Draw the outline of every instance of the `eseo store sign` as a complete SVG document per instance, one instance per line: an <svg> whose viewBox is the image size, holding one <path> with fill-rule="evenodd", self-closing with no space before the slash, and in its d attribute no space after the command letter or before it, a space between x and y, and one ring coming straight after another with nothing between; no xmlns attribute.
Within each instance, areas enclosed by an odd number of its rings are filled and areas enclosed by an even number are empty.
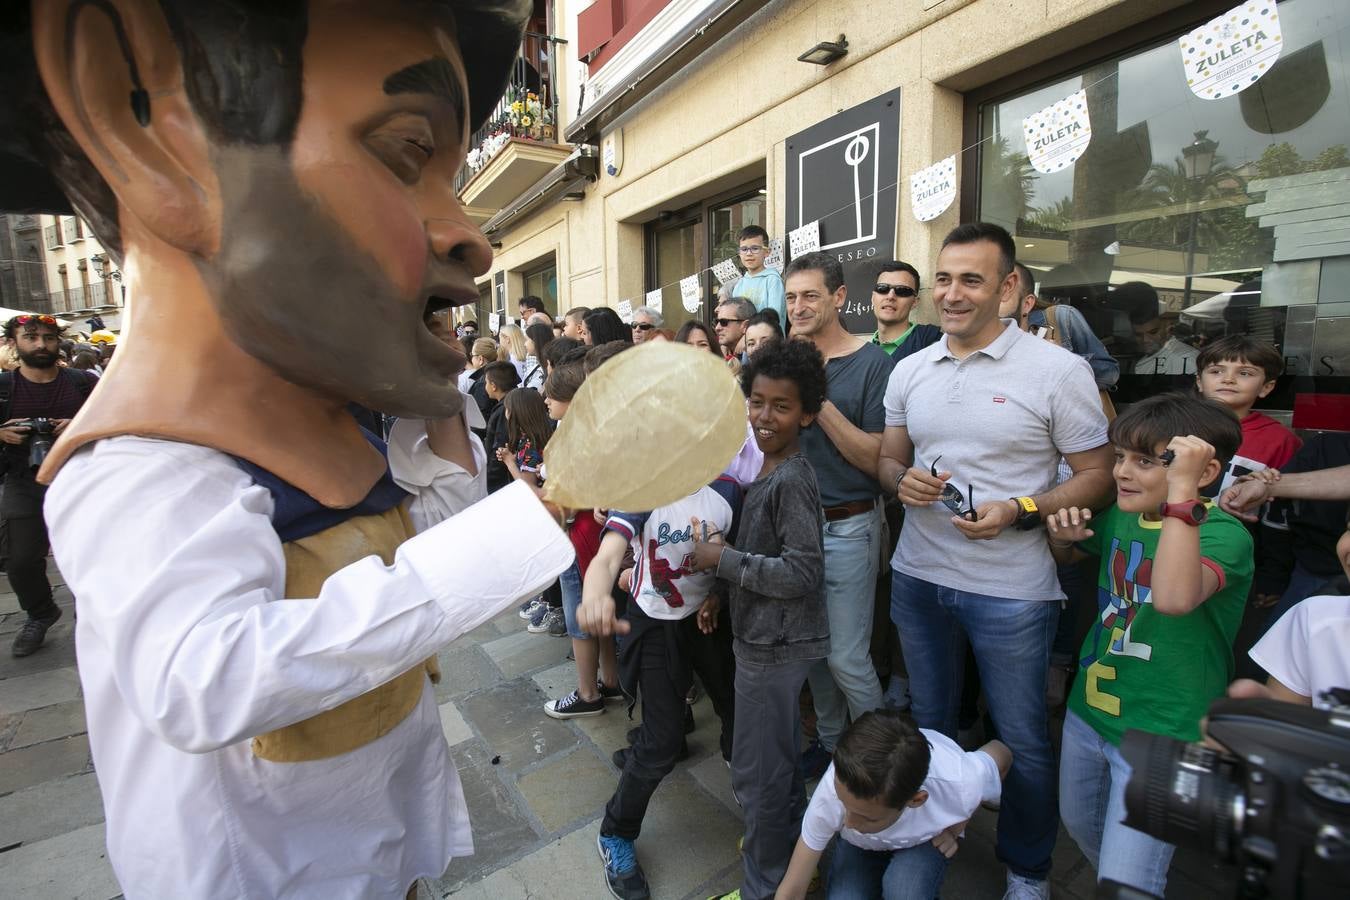
<svg viewBox="0 0 1350 900"><path fill-rule="evenodd" d="M869 333L876 328L870 305L876 263L892 257L895 244L900 118L900 93L898 89L851 108L790 137L787 142L787 231L819 220L821 249L836 256L843 266L848 292L842 318L846 328L853 333Z"/></svg>

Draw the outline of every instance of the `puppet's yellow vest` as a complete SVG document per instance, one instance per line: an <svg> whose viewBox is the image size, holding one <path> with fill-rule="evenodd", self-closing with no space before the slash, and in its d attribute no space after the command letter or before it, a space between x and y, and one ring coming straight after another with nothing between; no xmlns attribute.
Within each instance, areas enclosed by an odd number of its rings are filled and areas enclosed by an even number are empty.
<svg viewBox="0 0 1350 900"><path fill-rule="evenodd" d="M392 730L416 708L424 689L424 679L439 681L439 668L434 657L373 690L319 715L253 738L252 747L256 756L274 762L305 762L337 756L366 745ZM387 565L392 564L397 547L413 535L413 528L402 503L381 514L355 517L316 534L283 545L286 567L285 596L290 597L317 597L325 580L334 572L369 555L377 555Z"/></svg>

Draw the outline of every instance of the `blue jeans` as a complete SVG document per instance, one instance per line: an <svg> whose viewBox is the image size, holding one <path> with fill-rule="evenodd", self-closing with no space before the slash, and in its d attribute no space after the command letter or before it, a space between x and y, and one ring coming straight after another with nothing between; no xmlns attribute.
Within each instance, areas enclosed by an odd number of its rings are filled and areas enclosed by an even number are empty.
<svg viewBox="0 0 1350 900"><path fill-rule="evenodd" d="M857 847L839 837L835 842L826 897L830 900L931 900L938 897L948 860L930 843L891 852L866 850Z"/></svg>
<svg viewBox="0 0 1350 900"><path fill-rule="evenodd" d="M1060 774L1061 813L1066 829L1097 873L1098 881L1110 879L1160 897L1164 894L1169 866L1175 847L1124 825L1125 809L1124 794L1132 770L1117 749L1071 711L1066 716L1063 731Z"/></svg>
<svg viewBox="0 0 1350 900"><path fill-rule="evenodd" d="M880 551L881 512L879 507L869 512L825 524L823 532L825 591L830 638L830 655L813 666L809 679L817 720L818 740L827 751L832 752L845 726L847 713L854 718L882 706L881 686L870 657L873 612Z"/></svg>
<svg viewBox="0 0 1350 900"><path fill-rule="evenodd" d="M578 625L577 612L582 600L582 581L578 565L575 561L559 577L562 596L562 603L567 633L572 639L585 640L591 637Z"/></svg>
<svg viewBox="0 0 1350 900"><path fill-rule="evenodd" d="M1013 764L1004 784L997 833L997 855L1014 874L1041 880L1049 873L1057 829L1055 764L1049 738L1046 690L1050 650L1060 608L1054 601L1026 601L995 597L943 587L893 570L892 617L898 627L910 680L913 715L918 726L937 730L954 739L957 733L966 642L970 641L990 713L1000 738L1012 750Z"/></svg>

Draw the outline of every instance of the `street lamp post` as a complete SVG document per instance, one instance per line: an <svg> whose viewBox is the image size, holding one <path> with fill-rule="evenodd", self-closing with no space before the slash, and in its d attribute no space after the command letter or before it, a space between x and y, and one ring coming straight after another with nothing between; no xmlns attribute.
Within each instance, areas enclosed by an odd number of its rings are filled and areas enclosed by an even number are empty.
<svg viewBox="0 0 1350 900"><path fill-rule="evenodd" d="M1183 166L1188 185L1193 186L1193 194L1201 194L1204 180L1210 175L1219 142L1207 139L1207 130L1201 130L1194 133L1194 139L1192 143L1182 148ZM1194 259L1197 243L1197 233L1199 210L1195 207L1201 197L1197 196L1191 200L1192 209L1189 215L1188 241L1183 301L1182 308L1189 308L1191 299Z"/></svg>

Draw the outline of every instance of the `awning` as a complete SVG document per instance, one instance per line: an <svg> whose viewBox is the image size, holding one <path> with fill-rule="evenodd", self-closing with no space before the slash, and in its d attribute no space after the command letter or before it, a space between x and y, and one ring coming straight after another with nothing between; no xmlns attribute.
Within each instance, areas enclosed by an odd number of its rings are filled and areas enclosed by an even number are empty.
<svg viewBox="0 0 1350 900"><path fill-rule="evenodd" d="M596 147L584 144L577 146L569 157L524 192L513 202L486 221L481 229L490 241L495 241L500 234L509 229L514 221L531 212L560 198L575 194L579 200L586 185L597 180L599 168L599 154Z"/></svg>

